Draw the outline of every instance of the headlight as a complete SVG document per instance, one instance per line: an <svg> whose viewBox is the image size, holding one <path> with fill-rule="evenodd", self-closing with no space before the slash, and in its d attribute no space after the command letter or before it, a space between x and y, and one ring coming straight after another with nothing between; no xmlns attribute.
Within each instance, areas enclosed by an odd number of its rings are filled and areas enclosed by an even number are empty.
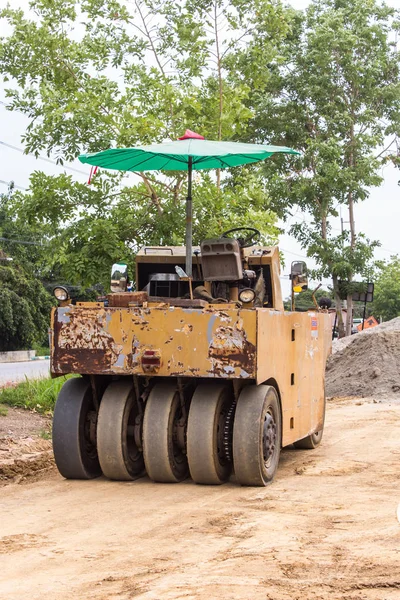
<svg viewBox="0 0 400 600"><path fill-rule="evenodd" d="M69 299L69 294L66 288L61 286L58 286L53 289L53 294L58 301L64 301Z"/></svg>
<svg viewBox="0 0 400 600"><path fill-rule="evenodd" d="M249 303L253 301L255 297L255 291L249 288L247 288L242 290L239 294L239 300L243 303Z"/></svg>

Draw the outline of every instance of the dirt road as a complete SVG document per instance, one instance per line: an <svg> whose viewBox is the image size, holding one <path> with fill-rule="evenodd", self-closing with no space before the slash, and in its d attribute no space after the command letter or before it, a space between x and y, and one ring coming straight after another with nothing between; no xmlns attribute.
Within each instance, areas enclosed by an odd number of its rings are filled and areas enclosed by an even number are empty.
<svg viewBox="0 0 400 600"><path fill-rule="evenodd" d="M277 479L269 488L242 488L232 483L217 487L201 487L188 482L176 485L153 484L146 479L130 483L115 483L103 479L86 482L65 481L53 470L38 482L0 487L0 598L8 600L76 599L113 600L203 599L284 600L398 600L400 596L400 524L395 515L400 501L400 406L353 400L329 404L324 441L316 451L284 450Z"/></svg>

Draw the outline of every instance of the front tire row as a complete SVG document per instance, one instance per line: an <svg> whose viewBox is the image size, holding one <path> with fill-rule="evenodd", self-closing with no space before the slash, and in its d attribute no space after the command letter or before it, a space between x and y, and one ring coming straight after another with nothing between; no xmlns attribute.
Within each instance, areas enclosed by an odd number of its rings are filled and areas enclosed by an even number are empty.
<svg viewBox="0 0 400 600"><path fill-rule="evenodd" d="M169 483L179 482L191 475L194 482L202 484L220 484L227 481L233 469L239 484L247 486L264 486L272 481L278 466L282 436L282 422L280 402L276 391L272 386L249 384L241 390L236 404L230 383L219 381L201 382L195 390L189 385L185 390L174 381L162 380L154 384L144 400L136 397L133 381L128 378L113 381L106 387L97 412L92 395L92 388L88 377L68 379L61 390L55 406L53 425L53 446L56 464L61 475L68 479L91 479L103 474L110 479L124 481L137 479L146 473L153 481ZM309 439L301 440L297 447L315 447L323 435L320 431Z"/></svg>

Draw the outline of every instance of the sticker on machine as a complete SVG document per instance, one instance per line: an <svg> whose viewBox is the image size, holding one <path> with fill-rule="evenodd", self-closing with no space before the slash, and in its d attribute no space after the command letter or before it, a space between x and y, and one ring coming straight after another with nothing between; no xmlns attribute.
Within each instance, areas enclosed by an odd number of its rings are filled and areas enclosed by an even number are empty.
<svg viewBox="0 0 400 600"><path fill-rule="evenodd" d="M314 338L318 338L318 321L316 317L311 316L311 337Z"/></svg>

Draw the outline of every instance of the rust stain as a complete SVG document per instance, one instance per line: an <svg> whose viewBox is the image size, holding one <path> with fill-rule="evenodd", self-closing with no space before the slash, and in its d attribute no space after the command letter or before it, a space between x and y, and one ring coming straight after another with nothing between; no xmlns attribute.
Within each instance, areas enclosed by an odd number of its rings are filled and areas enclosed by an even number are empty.
<svg viewBox="0 0 400 600"><path fill-rule="evenodd" d="M137 307L96 308L71 306L56 310L52 359L52 372L59 374L68 372L102 374L145 374L142 362L143 352L162 348L162 357L156 375L170 376L241 378L255 377L255 331L256 315L248 311L240 317L237 310L211 311L207 313L204 309L195 309L188 313L180 308L165 311Z"/></svg>
<svg viewBox="0 0 400 600"><path fill-rule="evenodd" d="M131 371L138 367L140 363L139 361L140 357L140 342L138 338L134 336L133 335L131 352L128 354L127 359L127 366L130 371Z"/></svg>
<svg viewBox="0 0 400 600"><path fill-rule="evenodd" d="M188 371L194 375L197 375L200 371L200 369L198 368L192 368L194 367L190 368L189 366Z"/></svg>
<svg viewBox="0 0 400 600"><path fill-rule="evenodd" d="M121 354L122 346L116 344L111 334L106 331L107 325L107 316L104 310L96 310L87 307L55 312L54 323L54 330L57 343L54 349L53 363L54 371L59 372L102 373L114 368ZM83 309L85 318L81 319Z"/></svg>
<svg viewBox="0 0 400 600"><path fill-rule="evenodd" d="M256 351L255 345L248 341L246 334L243 328L243 323L240 318L233 326L218 326L211 340L208 353L209 358L213 360L213 367L211 372L218 376L226 377L235 371L235 367L240 367L246 374L253 372L255 363Z"/></svg>

